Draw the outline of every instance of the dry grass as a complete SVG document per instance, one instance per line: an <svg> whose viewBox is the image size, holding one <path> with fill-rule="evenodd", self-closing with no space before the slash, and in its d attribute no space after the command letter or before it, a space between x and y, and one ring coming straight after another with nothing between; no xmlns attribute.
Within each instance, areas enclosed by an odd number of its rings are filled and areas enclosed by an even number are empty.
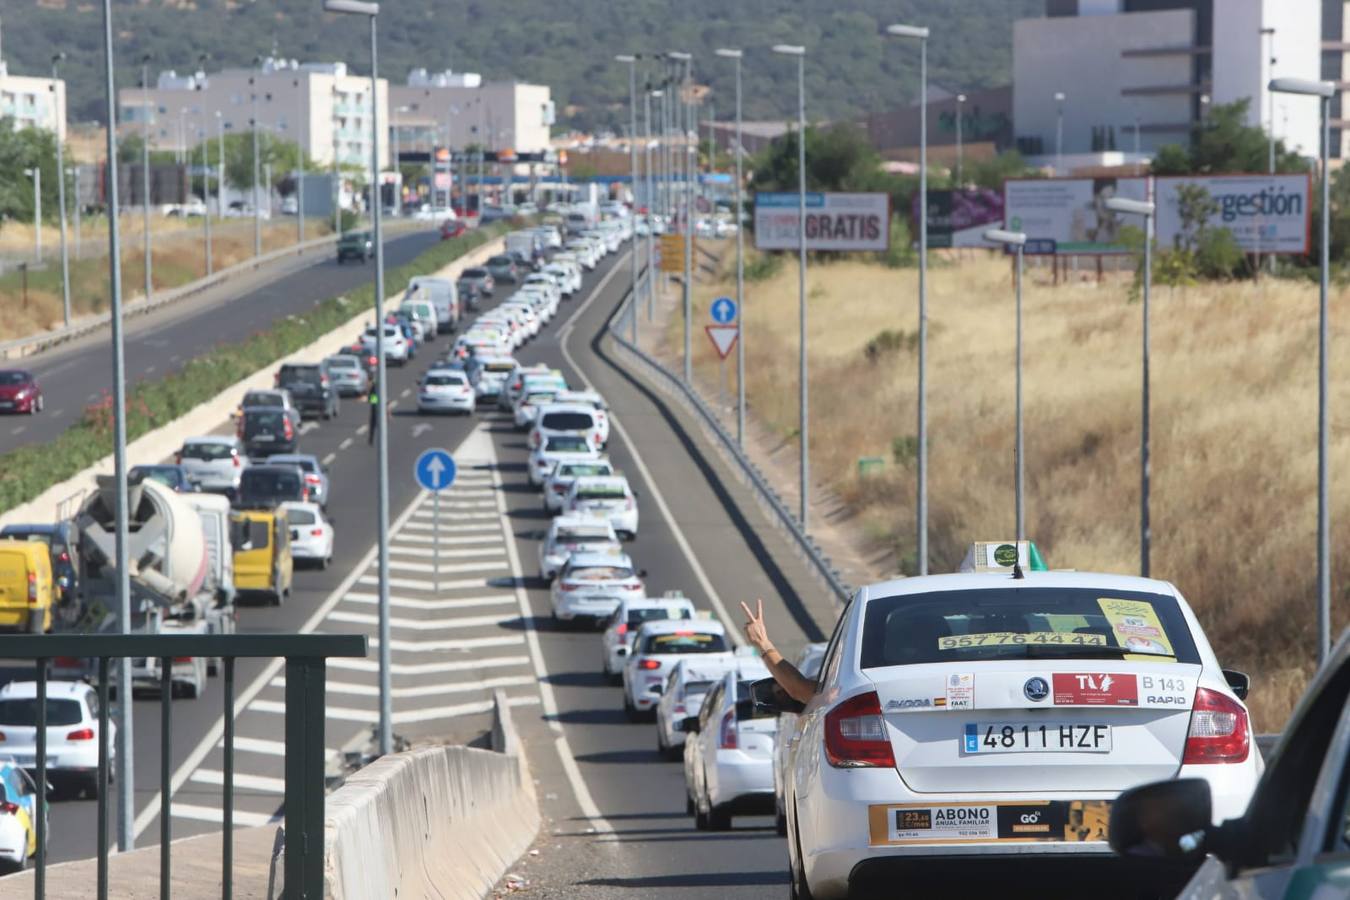
<svg viewBox="0 0 1350 900"><path fill-rule="evenodd" d="M1251 704L1259 729L1280 728L1313 667L1316 635L1315 598L1317 293L1308 283L1270 282L1155 291L1153 309L1152 572L1175 583L1195 607L1223 663L1256 676ZM1029 272L1024 303L1024 370L1028 531L1053 566L1126 573L1138 571L1140 308L1120 278L1052 287L1047 273ZM916 273L855 261L811 263L808 280L813 474L853 506L859 538L889 550L890 572L912 571L914 472L904 444L915 437L916 357L910 342L918 319ZM1001 539L1013 533L1014 318L1010 267L1005 260L976 257L929 267L930 567L949 572L973 539ZM746 285L747 389L754 418L790 442L797 436L797 271L790 259L773 277ZM1350 520L1350 438L1342 421L1332 434L1333 548L1345 546ZM1335 627L1344 627L1350 560L1342 552L1333 565ZM1350 371L1333 353L1332 410L1345 409ZM722 280L697 290L695 322L706 322L709 299L732 288L724 270ZM856 462L867 455L886 458L885 474L860 480ZM696 340L696 367L715 378L716 358L706 341ZM869 341L884 331L902 332L872 359L865 352ZM1345 323L1350 307L1343 292L1333 296L1332 322ZM1342 327L1332 334L1333 350L1350 338Z"/></svg>

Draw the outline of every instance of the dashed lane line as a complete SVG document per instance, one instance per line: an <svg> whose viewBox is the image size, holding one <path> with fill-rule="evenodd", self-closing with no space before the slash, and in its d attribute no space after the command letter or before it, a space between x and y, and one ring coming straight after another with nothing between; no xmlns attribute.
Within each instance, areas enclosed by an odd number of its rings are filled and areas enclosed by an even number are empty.
<svg viewBox="0 0 1350 900"><path fill-rule="evenodd" d="M223 824L223 811L217 808L183 803L173 803L172 810L172 817L218 824ZM260 827L282 822L282 816L265 814L236 809L232 814L232 821L236 827Z"/></svg>
<svg viewBox="0 0 1350 900"><path fill-rule="evenodd" d="M527 686L534 683L534 678L529 675L517 676L505 676L479 680L391 689L392 698L403 699L437 696L475 691L489 691L501 688ZM379 687L375 684L345 682L328 679L325 689L328 694L372 697L379 698ZM277 677L272 682L274 687L285 687L285 677Z"/></svg>
<svg viewBox="0 0 1350 900"><path fill-rule="evenodd" d="M336 452L330 452L321 461L323 465L327 466L331 464L336 458Z"/></svg>
<svg viewBox="0 0 1350 900"><path fill-rule="evenodd" d="M233 774L235 788L279 795L285 795L285 779L276 777L255 775L239 772ZM224 784L224 774L221 770L207 769L197 769L192 775L190 780L198 783L211 784L220 786Z"/></svg>
<svg viewBox="0 0 1350 900"><path fill-rule="evenodd" d="M410 664L391 662L391 674L409 676L435 674L492 668L512 667L522 665L528 665L530 661L527 656L517 655L465 660ZM335 658L328 661L328 669L335 670L369 672L378 672L378 661L366 659Z"/></svg>
<svg viewBox="0 0 1350 900"><path fill-rule="evenodd" d="M348 437L343 439L338 448L340 452L347 449L353 444L353 438Z"/></svg>
<svg viewBox="0 0 1350 900"><path fill-rule="evenodd" d="M518 616L514 614L507 616L494 615L478 616L461 616L442 619L413 619L391 616L389 620L391 627L432 631L450 629L498 626L517 620ZM334 611L327 616L327 621L337 621L351 624L378 625L378 615Z"/></svg>
<svg viewBox="0 0 1350 900"><path fill-rule="evenodd" d="M439 610L469 608L504 604L514 602L514 598L509 593L498 596L487 596L457 599L431 600L390 595L390 607L430 610ZM379 599L377 595L361 592L351 592L343 600L347 602L379 606Z"/></svg>

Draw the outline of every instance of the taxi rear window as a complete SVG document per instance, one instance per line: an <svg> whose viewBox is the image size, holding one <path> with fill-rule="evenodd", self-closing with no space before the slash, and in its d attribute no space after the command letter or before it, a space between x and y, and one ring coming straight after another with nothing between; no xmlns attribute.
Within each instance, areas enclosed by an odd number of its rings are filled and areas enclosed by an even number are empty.
<svg viewBox="0 0 1350 900"><path fill-rule="evenodd" d="M721 634L698 632L674 632L662 634L650 635L645 641L643 652L650 654L686 654L724 652L728 649L724 638Z"/></svg>
<svg viewBox="0 0 1350 900"><path fill-rule="evenodd" d="M612 474L612 468L607 463L575 463L563 465L557 474L571 477L584 476L602 476Z"/></svg>
<svg viewBox="0 0 1350 900"><path fill-rule="evenodd" d="M680 608L671 609L667 608L643 608L639 609L629 609L627 613L627 623L632 627L648 621L656 621L690 619L692 615L688 609Z"/></svg>
<svg viewBox="0 0 1350 900"><path fill-rule="evenodd" d="M620 499L626 496L624 489L621 485L589 485L577 490L577 499L588 500L605 500Z"/></svg>
<svg viewBox="0 0 1350 900"><path fill-rule="evenodd" d="M860 664L863 669L898 665L1014 659L1125 659L1138 661L1200 663L1190 632L1174 597L1150 593L1077 588L1023 588L933 592L869 600L864 620Z"/></svg>

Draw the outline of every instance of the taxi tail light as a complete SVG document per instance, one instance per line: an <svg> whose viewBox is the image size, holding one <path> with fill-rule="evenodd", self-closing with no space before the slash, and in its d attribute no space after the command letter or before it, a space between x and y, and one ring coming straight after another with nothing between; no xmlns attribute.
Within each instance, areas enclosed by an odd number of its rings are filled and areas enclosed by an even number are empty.
<svg viewBox="0 0 1350 900"><path fill-rule="evenodd" d="M721 721L719 731L719 749L738 749L738 736L736 724L735 709L728 709Z"/></svg>
<svg viewBox="0 0 1350 900"><path fill-rule="evenodd" d="M66 739L72 741L80 741L91 740L95 738L95 731L91 728L83 728L67 733Z"/></svg>
<svg viewBox="0 0 1350 900"><path fill-rule="evenodd" d="M626 508L630 510L634 509L634 499L631 497L627 497L625 500Z"/></svg>
<svg viewBox="0 0 1350 900"><path fill-rule="evenodd" d="M182 452L176 452L174 456L175 462L177 464L182 464Z"/></svg>
<svg viewBox="0 0 1350 900"><path fill-rule="evenodd" d="M1248 713L1239 703L1223 694L1202 687L1197 689L1182 761L1182 765L1242 763L1248 758L1251 740Z"/></svg>
<svg viewBox="0 0 1350 900"><path fill-rule="evenodd" d="M59 555L59 561L63 562L70 562L70 555L68 551L63 550Z"/></svg>
<svg viewBox="0 0 1350 900"><path fill-rule="evenodd" d="M63 656L57 656L52 661L52 666L60 668L74 668L80 666L80 661L77 657Z"/></svg>
<svg viewBox="0 0 1350 900"><path fill-rule="evenodd" d="M0 742L4 742L6 739L5 733L1 732L0 732Z"/></svg>
<svg viewBox="0 0 1350 900"><path fill-rule="evenodd" d="M624 585L625 589L632 590L641 590L643 586L641 580L635 581Z"/></svg>
<svg viewBox="0 0 1350 900"><path fill-rule="evenodd" d="M672 711L675 716L685 716L687 713L687 708L685 704L681 703L675 703L672 708Z"/></svg>
<svg viewBox="0 0 1350 900"><path fill-rule="evenodd" d="M579 589L580 585L574 583L560 582L558 586L560 591L571 591Z"/></svg>
<svg viewBox="0 0 1350 900"><path fill-rule="evenodd" d="M638 668L645 670L654 670L659 669L661 664L658 660L650 659L641 659L638 664Z"/></svg>
<svg viewBox="0 0 1350 900"><path fill-rule="evenodd" d="M895 761L877 693L872 691L849 698L830 711L825 718L825 751L830 765L839 768L872 767L895 767Z"/></svg>

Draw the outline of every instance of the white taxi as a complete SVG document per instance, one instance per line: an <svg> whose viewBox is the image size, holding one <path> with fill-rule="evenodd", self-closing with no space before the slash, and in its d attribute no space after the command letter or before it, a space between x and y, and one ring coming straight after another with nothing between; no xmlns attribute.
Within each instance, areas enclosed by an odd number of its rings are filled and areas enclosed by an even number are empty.
<svg viewBox="0 0 1350 900"><path fill-rule="evenodd" d="M722 623L709 619L646 622L639 627L623 670L624 709L630 720L635 721L652 711L661 696L668 673L679 661L696 658L700 661L721 661L728 664L734 657L732 646Z"/></svg>
<svg viewBox="0 0 1350 900"><path fill-rule="evenodd" d="M1210 785L1215 823L1241 815L1263 770L1244 704L1247 676L1223 671L1194 614L1175 587L1165 581L1089 573L1018 571L1017 575L959 574L910 578L864 586L844 610L826 651L815 696L802 708L778 692L758 712L800 710L786 766L784 795L793 896L828 900L872 891L905 879L968 885L981 874L1015 871L1023 878L1068 878L1068 867L1108 863L1108 812L1113 798L1131 786L1160 779L1200 778Z"/></svg>
<svg viewBox="0 0 1350 900"><path fill-rule="evenodd" d="M621 603L610 619L602 636L601 657L602 673L609 679L618 680L637 631L643 623L650 621L669 620L687 620L695 618L693 602L678 591L668 591L660 598L646 597Z"/></svg>
<svg viewBox="0 0 1350 900"><path fill-rule="evenodd" d="M620 475L606 476L585 476L575 478L562 504L563 510L571 512L587 512L606 516L620 536L631 539L637 535L639 514L636 502L636 493L630 487L626 478Z"/></svg>
<svg viewBox="0 0 1350 900"><path fill-rule="evenodd" d="M543 486L543 506L546 512L553 514L561 511L573 481L578 477L593 476L612 476L614 472L613 465L607 457L600 456L591 460L571 462L561 462L555 466L545 480Z"/></svg>
<svg viewBox="0 0 1350 900"><path fill-rule="evenodd" d="M692 657L678 661L670 672L655 710L658 752L668 760L682 759L682 750L686 737L681 725L686 718L698 715L707 694L735 661L721 656L710 659ZM692 806L687 812L693 813Z"/></svg>
<svg viewBox="0 0 1350 900"><path fill-rule="evenodd" d="M636 570L627 554L615 553L576 552L571 554L558 573L551 590L551 605L554 619L563 622L585 619L600 622L609 618L622 601L643 597L645 571Z"/></svg>
<svg viewBox="0 0 1350 900"><path fill-rule="evenodd" d="M574 553L599 553L611 556L623 554L622 546L615 532L606 518L586 515L560 516L553 519L543 541L539 544L539 575L542 580L551 581L563 567Z"/></svg>
<svg viewBox="0 0 1350 900"><path fill-rule="evenodd" d="M538 487L543 485L556 466L562 462L592 461L598 458L599 454L588 438L584 435L556 433L545 437L530 452L527 467L531 484Z"/></svg>

